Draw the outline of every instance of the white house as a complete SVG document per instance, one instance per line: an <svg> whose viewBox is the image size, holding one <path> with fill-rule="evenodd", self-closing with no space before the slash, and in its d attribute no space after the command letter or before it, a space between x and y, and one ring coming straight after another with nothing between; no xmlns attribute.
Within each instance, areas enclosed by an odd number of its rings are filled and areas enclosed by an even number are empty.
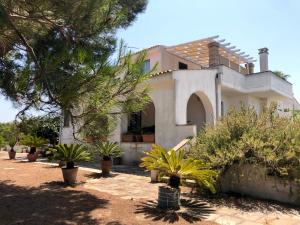
<svg viewBox="0 0 300 225"><path fill-rule="evenodd" d="M110 140L118 142L124 151L123 160L125 164L137 163L145 150L150 150L152 142L168 148L173 147L188 137L194 137L205 124L213 124L232 107L239 107L243 104L255 107L258 112L266 105L276 101L283 114L284 109L298 108L298 104L293 95L292 84L271 72L268 67L268 48L259 48L259 56L260 72L254 74L254 65L255 59L216 36L207 38L173 46L156 45L147 49L147 59L145 63L145 69L149 70L157 63L157 71L148 82L151 90L149 94L152 103L147 106L144 111L130 115L123 115L119 120L115 132L111 135ZM67 126L61 129L61 143L69 143L73 141L71 128Z"/></svg>

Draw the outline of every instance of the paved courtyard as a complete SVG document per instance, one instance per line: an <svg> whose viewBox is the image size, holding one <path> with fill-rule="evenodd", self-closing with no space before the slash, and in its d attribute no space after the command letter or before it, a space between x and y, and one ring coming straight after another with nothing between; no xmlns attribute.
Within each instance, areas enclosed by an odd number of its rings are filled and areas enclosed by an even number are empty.
<svg viewBox="0 0 300 225"><path fill-rule="evenodd" d="M300 225L300 213L299 209L294 209L262 201L255 200L248 198L227 197L223 202L218 202L216 198L209 201L209 199L200 199L197 201L202 203L202 211L205 207L206 212L205 219L211 221L224 225L278 225ZM149 200L150 204L156 201L157 198L158 188L161 184L152 184L149 177L140 176L122 173L113 173L112 177L93 179L88 180L84 187L116 195L123 199L142 199ZM184 189L183 199L188 199L190 189ZM189 204L185 207L188 208Z"/></svg>
<svg viewBox="0 0 300 225"><path fill-rule="evenodd" d="M209 198L192 196L189 188L183 188L182 210L174 212L163 213L157 217L156 202L158 187L163 184L157 184L150 183L150 178L147 173L143 173L137 168L122 166L116 166L113 170L121 172L113 172L111 176L106 178L101 177L101 171L96 168L96 164L90 166L86 163L81 170L90 172L87 181L83 184L83 188L104 193L115 196L123 200L130 200L138 202L136 218L140 221L151 219L155 221L164 217L172 216L167 213L172 213L183 217L187 215L195 215L195 217L199 217L203 220L210 221L224 225L232 225L236 224L241 225L300 225L300 209L253 199L230 196L224 196L216 198ZM50 164L40 159L39 164ZM24 156L22 156L17 159L25 161Z"/></svg>

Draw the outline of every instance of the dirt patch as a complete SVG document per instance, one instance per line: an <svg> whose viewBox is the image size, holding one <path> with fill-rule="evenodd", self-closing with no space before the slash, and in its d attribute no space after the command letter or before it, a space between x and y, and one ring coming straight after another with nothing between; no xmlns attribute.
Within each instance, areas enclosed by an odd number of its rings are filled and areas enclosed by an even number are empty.
<svg viewBox="0 0 300 225"><path fill-rule="evenodd" d="M49 165L25 162L14 160L13 161L4 159L8 152L0 152L0 225L24 224L28 225L67 224L97 224L116 225L153 224L157 225L170 223L175 224L203 224L210 225L215 223L204 221L202 217L185 218L188 214L184 213L172 214L165 214L160 211L156 210L154 205L150 206L147 201L129 200L125 200L109 194L93 190L85 189L82 184L94 174L79 169L78 180L79 184L73 187L64 185L62 181L62 176L60 168ZM207 209L203 209L203 212L208 213ZM201 216L201 208L199 208Z"/></svg>

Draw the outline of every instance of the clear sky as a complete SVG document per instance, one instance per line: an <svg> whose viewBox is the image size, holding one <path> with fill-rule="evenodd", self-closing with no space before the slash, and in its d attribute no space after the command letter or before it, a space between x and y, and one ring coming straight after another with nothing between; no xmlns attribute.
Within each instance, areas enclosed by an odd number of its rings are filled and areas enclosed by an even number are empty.
<svg viewBox="0 0 300 225"><path fill-rule="evenodd" d="M298 71L300 67L300 0L253 0L251 1L241 0L150 0L145 13L139 15L137 19L133 25L125 30L120 30L117 35L120 38L124 39L128 46L140 49L159 44L166 45L172 45L182 43L207 37L217 35L241 49L258 60L258 48L265 47L269 47L269 70L280 70L292 76L288 80L294 84L294 93L296 98L300 100L300 74ZM13 120L17 110L13 108L11 104L0 97L0 122ZM256 72L259 68L258 62L256 63Z"/></svg>

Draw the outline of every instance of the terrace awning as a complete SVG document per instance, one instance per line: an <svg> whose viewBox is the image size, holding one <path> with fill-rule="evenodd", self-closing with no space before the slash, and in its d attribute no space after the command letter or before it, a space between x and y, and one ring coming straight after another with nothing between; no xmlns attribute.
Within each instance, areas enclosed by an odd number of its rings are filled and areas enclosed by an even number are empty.
<svg viewBox="0 0 300 225"><path fill-rule="evenodd" d="M219 43L219 54L222 58L227 59L231 62L238 65L256 62L255 59L239 49L235 46L232 46L231 43L226 43L224 39L219 39L218 40L219 36L214 36L202 39L173 46L167 47L167 51L179 56L187 59L204 67L209 67L209 50L208 45L213 42Z"/></svg>

